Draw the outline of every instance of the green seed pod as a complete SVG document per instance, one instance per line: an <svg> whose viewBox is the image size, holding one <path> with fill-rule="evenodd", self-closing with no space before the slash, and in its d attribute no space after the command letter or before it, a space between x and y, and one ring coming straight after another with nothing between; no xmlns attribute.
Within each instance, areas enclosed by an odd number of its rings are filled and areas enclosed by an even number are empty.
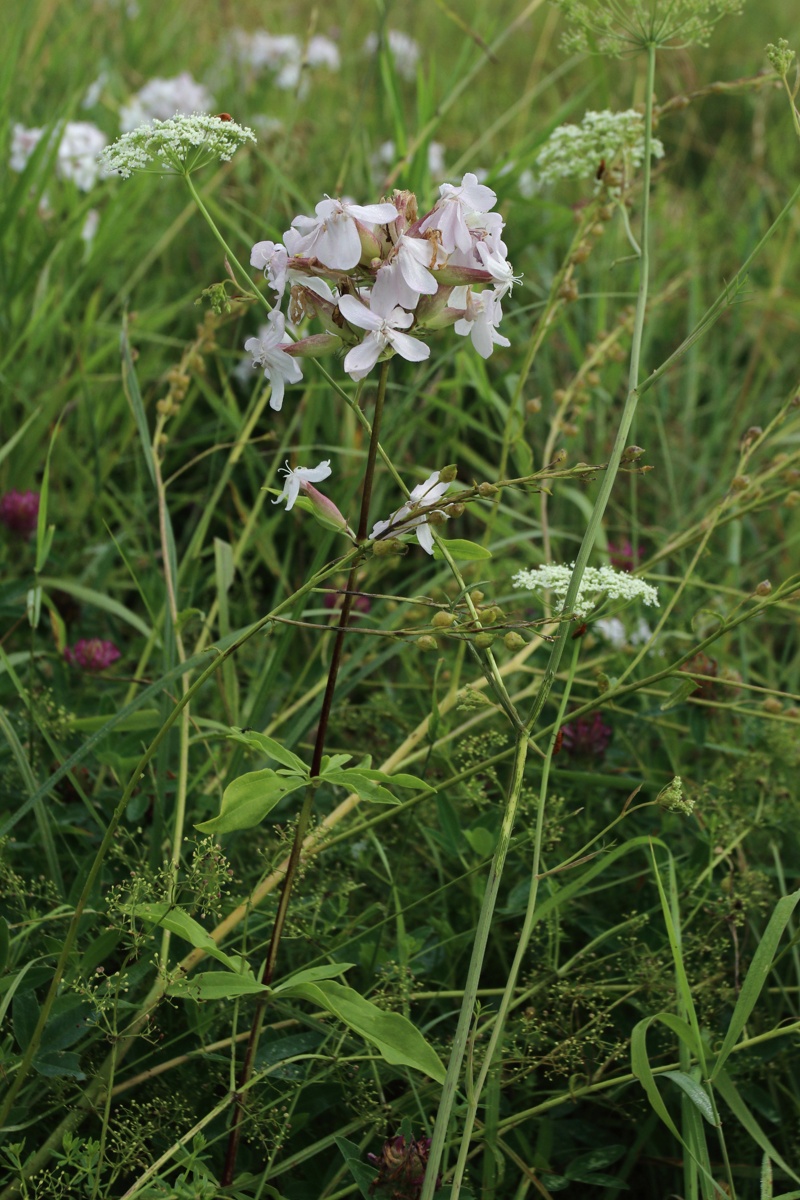
<svg viewBox="0 0 800 1200"><path fill-rule="evenodd" d="M524 648L527 644L524 638L518 633L514 631L509 631L503 639L505 647L510 651L515 651Z"/></svg>
<svg viewBox="0 0 800 1200"><path fill-rule="evenodd" d="M438 643L435 637L428 635L423 635L416 639L416 644L420 649L425 651L438 650Z"/></svg>
<svg viewBox="0 0 800 1200"><path fill-rule="evenodd" d="M456 619L455 615L451 612L444 610L440 610L435 613L431 620L430 624L435 628L446 628L451 626L455 623Z"/></svg>
<svg viewBox="0 0 800 1200"><path fill-rule="evenodd" d="M475 646L479 649L488 649L493 643L496 636L494 633L484 631L477 634L474 639Z"/></svg>

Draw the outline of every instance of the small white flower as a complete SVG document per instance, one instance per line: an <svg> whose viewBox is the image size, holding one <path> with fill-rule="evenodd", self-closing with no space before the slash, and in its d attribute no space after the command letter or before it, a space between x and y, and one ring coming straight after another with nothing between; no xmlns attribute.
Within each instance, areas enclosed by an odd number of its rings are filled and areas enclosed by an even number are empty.
<svg viewBox="0 0 800 1200"><path fill-rule="evenodd" d="M272 386L270 406L274 411L280 411L283 402L286 382L295 383L302 379L302 370L299 362L284 351L281 345L285 340L285 321L282 313L274 309L269 315L268 321L271 327L262 336L249 338L244 345L245 350L253 355L253 366L259 366L263 368L265 376L270 379Z"/></svg>
<svg viewBox="0 0 800 1200"><path fill-rule="evenodd" d="M466 307L465 316L457 321L454 326L455 333L461 336L469 336L476 351L485 359L490 357L495 345L510 347L510 341L503 335L499 334L496 328L502 318L502 311L499 293L489 290L478 293L468 292L466 298Z"/></svg>
<svg viewBox="0 0 800 1200"><path fill-rule="evenodd" d="M431 213L427 215L420 225L420 232L425 232L435 229L439 229L443 248L448 254L459 248L464 254L472 249L472 240L468 220L489 212L496 202L496 194L488 187L479 183L474 173L466 173L459 187L445 183L440 186L440 197Z"/></svg>
<svg viewBox="0 0 800 1200"><path fill-rule="evenodd" d="M418 362L430 357L430 347L417 339L401 332L412 324L413 316L398 306L389 310L375 311L375 296L371 308L348 294L339 299L339 310L350 324L369 331L364 341L349 351L344 361L344 368L355 381L364 378L375 365L388 346L407 361Z"/></svg>
<svg viewBox="0 0 800 1200"><path fill-rule="evenodd" d="M596 567L586 567L573 608L575 617L582 618L588 617L601 596L626 603L640 598L646 606L659 606L657 589L629 573L618 571L609 566ZM512 581L517 587L537 591L551 591L559 602L566 596L575 563L567 565L541 565L533 569L521 570L512 577Z"/></svg>
<svg viewBox="0 0 800 1200"><path fill-rule="evenodd" d="M332 473L329 459L321 462L314 468L308 468L298 467L293 469L289 468L288 461L280 471L286 476L283 486L283 493L272 502L279 503L286 499L286 512L290 511L294 505L300 491L305 489L306 484L319 482L329 477Z"/></svg>
<svg viewBox="0 0 800 1200"><path fill-rule="evenodd" d="M357 222L369 227L395 220L399 215L394 205L389 203L361 206L342 200L327 197L315 206L316 217L300 216L294 218L291 227L301 235L290 245L287 241L287 247L293 256L316 257L322 263L332 269L348 271L356 266L362 255L361 239Z"/></svg>
<svg viewBox="0 0 800 1200"><path fill-rule="evenodd" d="M432 295L438 291L438 284L430 269L436 265L437 249L435 242L427 239L415 238L403 233L396 243L396 251L402 277L411 290L421 294Z"/></svg>
<svg viewBox="0 0 800 1200"><path fill-rule="evenodd" d="M167 120L154 119L151 123L125 133L98 156L101 166L109 173L116 173L128 179L135 170L150 170L159 173L173 173L186 174L214 160L228 161L242 144L256 141L254 132L232 120L199 113L188 115L177 115Z"/></svg>
<svg viewBox="0 0 800 1200"><path fill-rule="evenodd" d="M413 530L421 547L429 554L433 554L434 545L433 532L427 520L434 510L444 517L448 517L446 513L436 506L449 489L451 483L440 481L439 471L434 471L423 483L419 484L411 491L408 502L395 512L386 520L376 522L369 536L373 540L386 536L397 536Z"/></svg>

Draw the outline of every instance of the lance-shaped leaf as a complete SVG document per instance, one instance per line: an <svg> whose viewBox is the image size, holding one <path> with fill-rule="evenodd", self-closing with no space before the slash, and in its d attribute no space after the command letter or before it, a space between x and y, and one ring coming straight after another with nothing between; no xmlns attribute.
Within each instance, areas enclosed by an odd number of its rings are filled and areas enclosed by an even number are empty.
<svg viewBox="0 0 800 1200"><path fill-rule="evenodd" d="M312 983L333 978L354 966L356 964L346 962L338 963L334 962L298 971L293 974L273 987L273 994L277 995L298 984Z"/></svg>
<svg viewBox="0 0 800 1200"><path fill-rule="evenodd" d="M299 983L287 986L281 993L283 998L292 997L303 999L329 1012L374 1046L385 1060L391 1064L411 1067L441 1083L445 1077L445 1069L439 1057L420 1032L407 1018L398 1013L384 1011L352 989L330 980L322 980L315 983Z"/></svg>
<svg viewBox="0 0 800 1200"><path fill-rule="evenodd" d="M279 742L261 733L251 730L243 730L233 729L228 735L229 739L239 742L253 749L261 752L267 757L271 758L300 775L308 776L308 768L302 759L286 748Z"/></svg>
<svg viewBox="0 0 800 1200"><path fill-rule="evenodd" d="M184 979L177 980L168 986L167 993L172 996L202 1001L227 1000L262 993L270 989L250 976L223 971L210 972L199 972Z"/></svg>
<svg viewBox="0 0 800 1200"><path fill-rule="evenodd" d="M176 906L167 907L161 903L128 905L125 910L138 919L162 927L222 963L232 971L238 973L241 968L241 960L239 956L231 957L221 949L206 930L186 912Z"/></svg>
<svg viewBox="0 0 800 1200"><path fill-rule="evenodd" d="M200 832L208 834L219 834L252 828L260 823L285 796L305 786L307 781L297 775L281 775L270 769L246 773L233 781L224 791L219 816L194 825Z"/></svg>

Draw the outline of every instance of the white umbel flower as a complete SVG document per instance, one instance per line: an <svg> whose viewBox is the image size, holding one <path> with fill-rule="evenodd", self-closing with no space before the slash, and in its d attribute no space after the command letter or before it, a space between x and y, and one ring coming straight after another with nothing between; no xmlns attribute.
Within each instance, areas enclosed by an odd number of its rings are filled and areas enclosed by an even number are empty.
<svg viewBox="0 0 800 1200"><path fill-rule="evenodd" d="M106 171L128 178L137 170L170 173L187 174L214 160L228 161L239 147L248 142L256 142L256 137L252 130L242 126L232 119L196 113L188 116L177 115L167 120L154 119L151 123L125 133L100 154L98 160Z"/></svg>
<svg viewBox="0 0 800 1200"><path fill-rule="evenodd" d="M173 78L154 78L142 87L120 111L120 126L123 133L132 131L141 125L154 119L165 120L175 115L197 112L208 113L214 106L214 99L205 87L194 79L189 72L183 72Z"/></svg>
<svg viewBox="0 0 800 1200"><path fill-rule="evenodd" d="M596 177L601 162L610 168L614 164L621 164L629 177L644 161L645 133L643 115L634 109L615 113L608 110L586 112L580 125L568 124L556 127L535 159L539 184L550 184L562 179L588 179ZM654 137L651 141L651 157L660 158L664 155L663 143ZM599 189L602 183L598 179L595 190Z"/></svg>
<svg viewBox="0 0 800 1200"><path fill-rule="evenodd" d="M641 599L645 605L659 607L657 588L630 574L618 571L609 566L586 567L573 608L574 616L581 618L588 617L601 596L625 603ZM519 571L511 578L516 587L540 592L549 591L561 602L566 595L574 568L574 563L567 565L549 564Z"/></svg>

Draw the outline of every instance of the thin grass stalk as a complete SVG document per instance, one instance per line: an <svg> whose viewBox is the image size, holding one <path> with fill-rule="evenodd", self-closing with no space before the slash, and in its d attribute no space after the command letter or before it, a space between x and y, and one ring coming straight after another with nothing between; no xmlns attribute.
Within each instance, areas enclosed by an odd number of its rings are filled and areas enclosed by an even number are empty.
<svg viewBox="0 0 800 1200"><path fill-rule="evenodd" d="M575 645L556 720L553 726L542 770L538 800L531 871L531 879L526 911L516 951L494 1022L492 1033L485 1051L481 1067L470 1097L455 1170L452 1182L451 1200L458 1200L469 1153L471 1137L482 1092L491 1069L496 1060L495 1056L504 1030L506 1017L514 997L517 981L534 926L539 885L545 814L550 772L558 735L563 722L576 672L581 642L577 639Z"/></svg>

